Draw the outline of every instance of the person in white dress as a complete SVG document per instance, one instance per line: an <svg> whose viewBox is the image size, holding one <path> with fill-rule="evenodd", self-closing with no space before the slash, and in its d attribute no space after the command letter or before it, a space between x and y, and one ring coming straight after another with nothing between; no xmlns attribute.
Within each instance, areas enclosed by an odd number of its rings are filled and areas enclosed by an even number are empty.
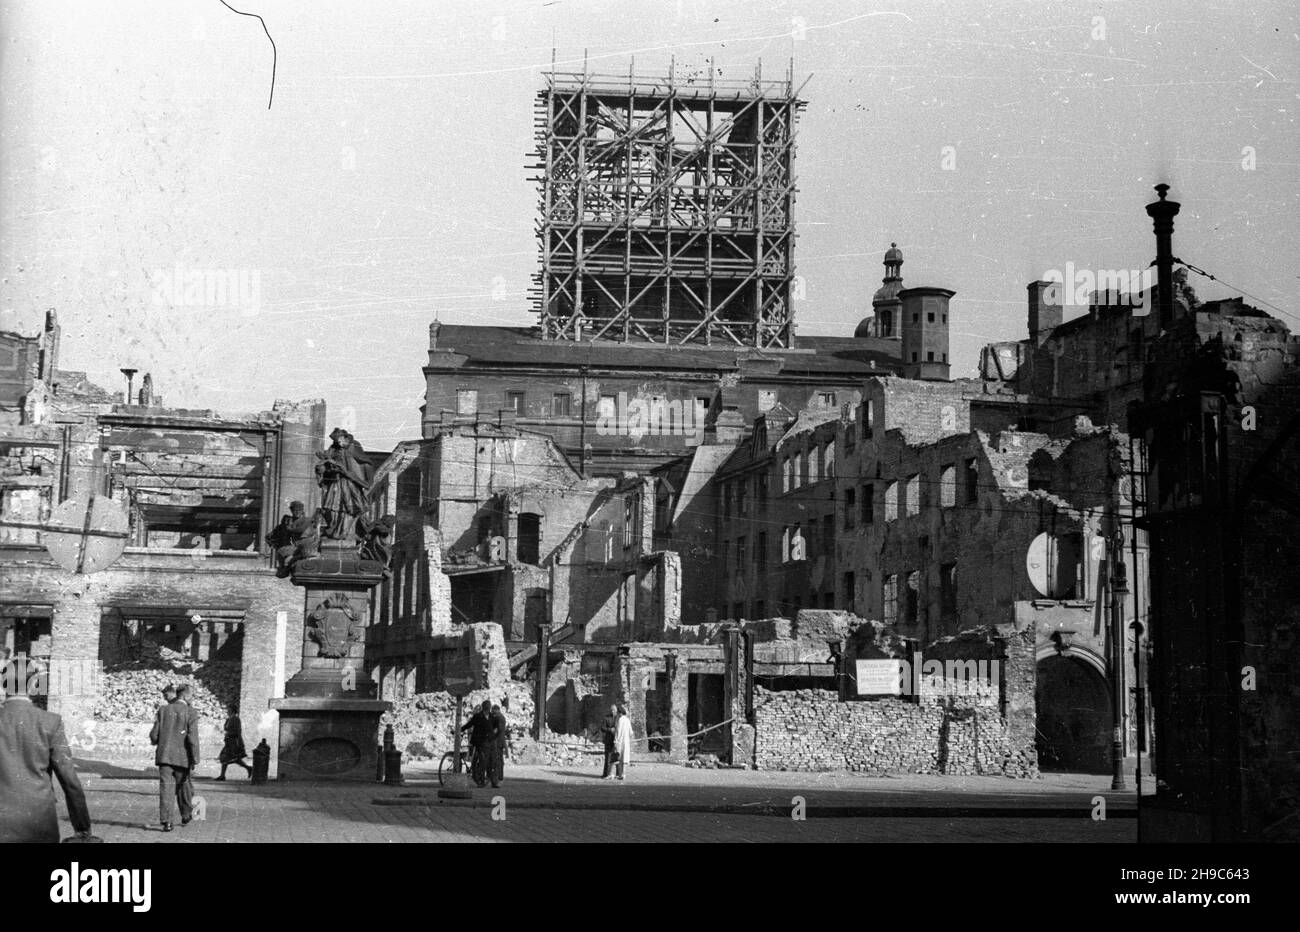
<svg viewBox="0 0 1300 932"><path fill-rule="evenodd" d="M630 760L632 741L632 726L625 706L621 705L618 708L618 718L615 728L614 749L618 756L617 761L617 780L625 780L625 766Z"/></svg>

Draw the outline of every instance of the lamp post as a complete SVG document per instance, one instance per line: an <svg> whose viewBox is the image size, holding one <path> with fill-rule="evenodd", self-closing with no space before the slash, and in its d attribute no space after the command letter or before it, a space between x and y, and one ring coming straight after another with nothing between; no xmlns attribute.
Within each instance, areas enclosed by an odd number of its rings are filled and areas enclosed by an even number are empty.
<svg viewBox="0 0 1300 932"><path fill-rule="evenodd" d="M1142 661L1142 637L1144 633L1144 625L1136 620L1130 626L1134 633L1133 669L1135 680L1133 691L1135 700L1136 733L1137 739L1135 777L1136 789L1140 802L1142 783L1141 757L1146 748L1145 708L1146 702Z"/></svg>

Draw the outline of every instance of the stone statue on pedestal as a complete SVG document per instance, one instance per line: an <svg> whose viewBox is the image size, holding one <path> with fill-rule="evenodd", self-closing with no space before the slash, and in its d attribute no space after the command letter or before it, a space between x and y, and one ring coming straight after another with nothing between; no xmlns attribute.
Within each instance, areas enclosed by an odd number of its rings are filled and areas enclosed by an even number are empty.
<svg viewBox="0 0 1300 932"><path fill-rule="evenodd" d="M324 539L357 544L362 542L361 529L358 522L365 512L366 496L372 479L371 468L363 459L364 451L348 431L337 427L330 435L333 444L323 453L317 452L318 461L315 471L322 490L321 533Z"/></svg>

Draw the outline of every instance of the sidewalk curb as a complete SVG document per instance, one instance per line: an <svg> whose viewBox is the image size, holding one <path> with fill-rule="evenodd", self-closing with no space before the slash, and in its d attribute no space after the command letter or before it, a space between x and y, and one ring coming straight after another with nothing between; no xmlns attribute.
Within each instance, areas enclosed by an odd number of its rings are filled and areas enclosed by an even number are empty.
<svg viewBox="0 0 1300 932"><path fill-rule="evenodd" d="M808 818L1004 818L1033 819L1091 818L1091 809L1086 806L1068 808L1056 807L892 806L807 806L803 813ZM751 805L721 804L717 805L603 801L584 802L556 801L526 801L510 802L507 798L506 805L513 808L583 811L635 811L790 817L791 807L767 803ZM371 800L372 805L394 807L495 808L490 798L464 800L442 799L434 795L409 794L399 797L379 797ZM1109 818L1132 819L1137 817L1137 809L1112 809Z"/></svg>

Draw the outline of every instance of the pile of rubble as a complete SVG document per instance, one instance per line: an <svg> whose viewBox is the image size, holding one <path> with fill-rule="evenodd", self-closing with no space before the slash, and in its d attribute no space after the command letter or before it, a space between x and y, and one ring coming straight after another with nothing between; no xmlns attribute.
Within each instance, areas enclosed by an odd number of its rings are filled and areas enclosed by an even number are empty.
<svg viewBox="0 0 1300 932"><path fill-rule="evenodd" d="M1037 777L1037 759L1032 747L1016 747L994 697L975 696L959 701L927 697L916 703L899 698L885 698L868 702L839 702L836 692L824 690L771 691L756 689L756 764L759 769L794 771L847 770L878 774L899 773L1000 774L1017 777Z"/></svg>
<svg viewBox="0 0 1300 932"><path fill-rule="evenodd" d="M546 728L540 746L529 737L516 751L516 755L520 760L549 765L584 766L603 765L603 741L588 734L573 735L556 733Z"/></svg>
<svg viewBox="0 0 1300 932"><path fill-rule="evenodd" d="M540 743L531 737L534 715L534 700L531 686L525 682L510 681L497 689L474 691L465 696L462 725L485 698L501 706L509 727L509 760L514 763L557 765L582 765L602 762L603 746L598 735L565 735L546 730ZM393 725L396 745L407 760L436 760L454 748L455 698L447 692L431 692L396 701L385 719Z"/></svg>
<svg viewBox="0 0 1300 932"><path fill-rule="evenodd" d="M221 725L238 708L241 673L240 664L226 661L199 663L160 656L158 658L119 665L105 670L101 679L100 697L94 709L94 717L99 721L137 723L152 723L157 709L164 701L161 692L164 686L186 684L191 687L191 703L203 720Z"/></svg>
<svg viewBox="0 0 1300 932"><path fill-rule="evenodd" d="M437 759L454 747L456 699L448 692L431 692L396 701L384 720L393 724L396 745L406 758L412 760ZM534 705L530 686L525 683L510 681L495 690L479 690L469 693L464 700L462 725L467 722L474 709L486 699L500 705L509 726L511 747L515 747L525 740L532 726Z"/></svg>

